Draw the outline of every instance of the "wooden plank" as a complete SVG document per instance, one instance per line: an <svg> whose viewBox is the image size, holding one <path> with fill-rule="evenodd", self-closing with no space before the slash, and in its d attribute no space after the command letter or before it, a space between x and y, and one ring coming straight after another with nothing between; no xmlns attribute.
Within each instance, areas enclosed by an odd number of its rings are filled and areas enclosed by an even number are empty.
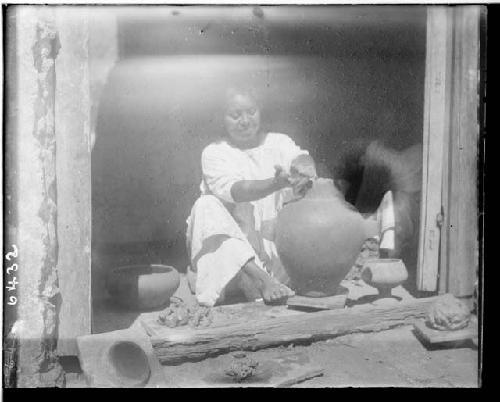
<svg viewBox="0 0 500 402"><path fill-rule="evenodd" d="M302 372L292 374L288 373L286 374L286 378L280 381L276 382L275 387L278 388L286 388L290 387L295 384L303 382L309 379L321 376L324 374L324 369L320 368L313 368L303 367L299 369Z"/></svg>
<svg viewBox="0 0 500 402"><path fill-rule="evenodd" d="M287 305L292 308L302 308L320 310L325 310L342 309L346 306L347 295L337 295L332 297L320 298L315 298L300 296L296 296L292 297L287 300Z"/></svg>
<svg viewBox="0 0 500 402"><path fill-rule="evenodd" d="M287 388L292 386L292 385L300 383L315 377L319 377L324 374L325 370L319 367L314 368L306 367L297 368L297 372L292 374L288 373L284 375L282 380L278 381L274 385L275 388Z"/></svg>
<svg viewBox="0 0 500 402"><path fill-rule="evenodd" d="M451 114L452 108L453 76L452 78L453 59L452 55L453 47L453 11L449 9L447 14L449 21L447 25L447 46L451 53L448 53L446 61L448 74L447 85L449 87L445 113L447 125L443 140L444 143L443 150L442 188L441 192L442 202L442 218L440 236L439 271L438 280L438 290L440 294L446 293L447 289L446 283L448 276L448 252L447 254L448 234L447 227L449 218L448 214L449 196L448 190L451 167L449 155L450 133L452 116Z"/></svg>
<svg viewBox="0 0 500 402"><path fill-rule="evenodd" d="M449 219L446 228L448 232L447 257L447 268L446 291L458 296L470 296L473 292L473 286L478 265L478 250L477 167L479 132L479 40L480 6L466 6L454 8L454 63L452 121L450 144L450 174L448 186L448 195L450 202L448 208Z"/></svg>
<svg viewBox="0 0 500 402"><path fill-rule="evenodd" d="M86 14L80 10L78 15L73 14L68 20L68 11L62 9L55 12L61 46L61 50L56 61L56 100L55 121L57 146L58 216L57 226L59 238L59 256L57 265L60 289L63 301L60 311L58 353L62 355L75 355L77 351L76 346L76 337L91 334L91 302L90 298L91 278L91 200L90 139L90 117L88 47L88 24Z"/></svg>
<svg viewBox="0 0 500 402"><path fill-rule="evenodd" d="M316 341L352 333L381 331L403 325L412 324L415 319L424 317L436 297L417 299L386 307L378 307L371 305L365 305L339 310L328 310L312 313L304 313L299 316L293 316L259 320L222 327L193 330L177 331L170 333L163 333L161 337L151 337L151 341L156 354L162 364L178 364L188 361L194 361L236 350L255 350L292 343Z"/></svg>
<svg viewBox="0 0 500 402"><path fill-rule="evenodd" d="M345 307L347 298L349 292L347 288L342 288L338 295L327 297L322 297L316 298L301 296L297 295L289 298L287 301L287 306L294 308L306 308L311 309L324 310L341 309Z"/></svg>
<svg viewBox="0 0 500 402"><path fill-rule="evenodd" d="M467 327L460 330L448 331L438 330L428 327L423 320L414 323L414 328L418 336L422 338L426 342L432 344L461 341L477 337L478 333L478 324L476 319L472 319Z"/></svg>
<svg viewBox="0 0 500 402"><path fill-rule="evenodd" d="M440 229L437 222L437 218L441 211L441 205L443 166L443 155L444 143L448 129L449 116L446 112L450 97L450 66L447 62L451 55L451 38L449 10L445 7L429 7L427 17L427 36L424 114L422 187L421 218L417 274L417 286L419 290L428 291L433 291L437 289L439 257Z"/></svg>

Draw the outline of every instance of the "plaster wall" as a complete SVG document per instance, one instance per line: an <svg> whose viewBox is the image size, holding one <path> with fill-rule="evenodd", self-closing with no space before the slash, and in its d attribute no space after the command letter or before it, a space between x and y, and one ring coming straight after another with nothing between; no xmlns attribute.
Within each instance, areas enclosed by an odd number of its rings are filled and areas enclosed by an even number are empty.
<svg viewBox="0 0 500 402"><path fill-rule="evenodd" d="M17 157L14 162L17 173L17 245L19 250L17 278L18 282L18 304L16 330L20 340L17 387L32 387L61 384L63 377L55 355L60 299L56 266L57 261L56 199L54 109L54 63L59 47L52 9L44 7L17 7L8 11L16 13L16 39L14 52L17 63L17 113L16 130L8 134L15 137Z"/></svg>
<svg viewBox="0 0 500 402"><path fill-rule="evenodd" d="M91 260L90 233L91 189L90 164L91 132L91 100L89 74L89 15L86 9L66 7L55 8L56 24L60 40L61 48L56 60L55 115L57 148L56 159L57 163L58 201L57 223L59 240L58 261L57 267L62 298L61 309L59 315L58 354L76 354L75 337L89 333L91 316L90 306Z"/></svg>
<svg viewBox="0 0 500 402"><path fill-rule="evenodd" d="M91 276L90 255L91 213L90 158L92 143L92 105L96 105L109 67L109 59L96 63L89 63L89 9L70 7L34 7L16 6L8 9L10 19L9 68L14 71L9 87L11 101L8 108L8 145L14 149L15 157L9 158L9 170L17 173L9 178L9 188L14 188L9 225L9 237L18 246L17 297L15 335L20 339L17 386L28 387L61 385L64 381L56 354L75 354L74 337L90 333L90 302ZM100 18L92 21L96 32L101 33L108 20ZM93 82L90 78L90 64L93 68ZM112 49L113 41L109 41L106 46Z"/></svg>
<svg viewBox="0 0 500 402"><path fill-rule="evenodd" d="M143 15L118 23L119 58L104 87L97 117L96 140L92 160L93 243L97 245L123 245L123 251L135 244L163 244L166 249L163 262L174 261L179 250L184 253L185 220L199 192L201 149L223 133L221 101L226 86L242 84L256 87L263 102L263 123L268 130L287 133L300 145L307 148L322 166L325 174L333 175L340 156L349 145L358 141L383 140L398 151L421 142L425 59L425 13L416 13L407 27L400 22L383 31L380 25L335 24L317 29L305 26L303 20L297 22L301 28L293 29L287 24L269 28L266 38L248 32L244 21L240 25L188 23L178 25Z"/></svg>

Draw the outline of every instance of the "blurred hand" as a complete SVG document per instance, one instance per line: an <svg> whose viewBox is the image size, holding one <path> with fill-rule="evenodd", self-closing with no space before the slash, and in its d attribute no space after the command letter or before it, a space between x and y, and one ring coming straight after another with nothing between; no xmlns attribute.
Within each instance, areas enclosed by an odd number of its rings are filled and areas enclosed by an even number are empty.
<svg viewBox="0 0 500 402"><path fill-rule="evenodd" d="M280 189L291 186L290 177L290 176L281 165L275 165L275 171L274 182L277 188Z"/></svg>
<svg viewBox="0 0 500 402"><path fill-rule="evenodd" d="M303 154L296 157L291 163L290 172L292 176L301 176L309 178L316 178L317 174L314 161L311 156L306 154Z"/></svg>
<svg viewBox="0 0 500 402"><path fill-rule="evenodd" d="M313 180L317 178L317 174L314 162L311 156L306 154L302 154L297 157L292 161L290 169L290 181L292 186L294 197L303 197L312 186Z"/></svg>
<svg viewBox="0 0 500 402"><path fill-rule="evenodd" d="M292 186L294 196L299 197L304 197L308 190L312 187L313 181L310 177L306 177L301 175L299 175L291 177L290 181Z"/></svg>

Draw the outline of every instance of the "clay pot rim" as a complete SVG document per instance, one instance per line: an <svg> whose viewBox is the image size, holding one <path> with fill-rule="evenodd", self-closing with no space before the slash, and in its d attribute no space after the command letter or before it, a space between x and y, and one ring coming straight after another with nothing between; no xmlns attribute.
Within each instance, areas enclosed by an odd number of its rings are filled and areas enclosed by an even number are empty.
<svg viewBox="0 0 500 402"><path fill-rule="evenodd" d="M154 273L163 274L169 274L173 272L178 273L177 269L173 266L160 264L134 264L132 265L128 265L115 267L111 269L111 274L128 274L149 275ZM162 272L139 272L142 270L146 270L151 268L152 270L157 269Z"/></svg>

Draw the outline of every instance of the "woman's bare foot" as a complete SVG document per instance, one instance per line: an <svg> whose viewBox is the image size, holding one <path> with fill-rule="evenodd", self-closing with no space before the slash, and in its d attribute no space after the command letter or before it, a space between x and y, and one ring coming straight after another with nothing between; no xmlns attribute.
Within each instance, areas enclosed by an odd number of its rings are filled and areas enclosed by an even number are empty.
<svg viewBox="0 0 500 402"><path fill-rule="evenodd" d="M270 278L270 281L264 285L261 293L265 303L280 303L286 301L290 297L296 295L291 289L272 278Z"/></svg>
<svg viewBox="0 0 500 402"><path fill-rule="evenodd" d="M264 271L257 266L253 260L249 260L242 269L242 273L250 280L260 293L265 303L276 304L285 302L288 297L294 296L295 293L289 288L270 276Z"/></svg>

